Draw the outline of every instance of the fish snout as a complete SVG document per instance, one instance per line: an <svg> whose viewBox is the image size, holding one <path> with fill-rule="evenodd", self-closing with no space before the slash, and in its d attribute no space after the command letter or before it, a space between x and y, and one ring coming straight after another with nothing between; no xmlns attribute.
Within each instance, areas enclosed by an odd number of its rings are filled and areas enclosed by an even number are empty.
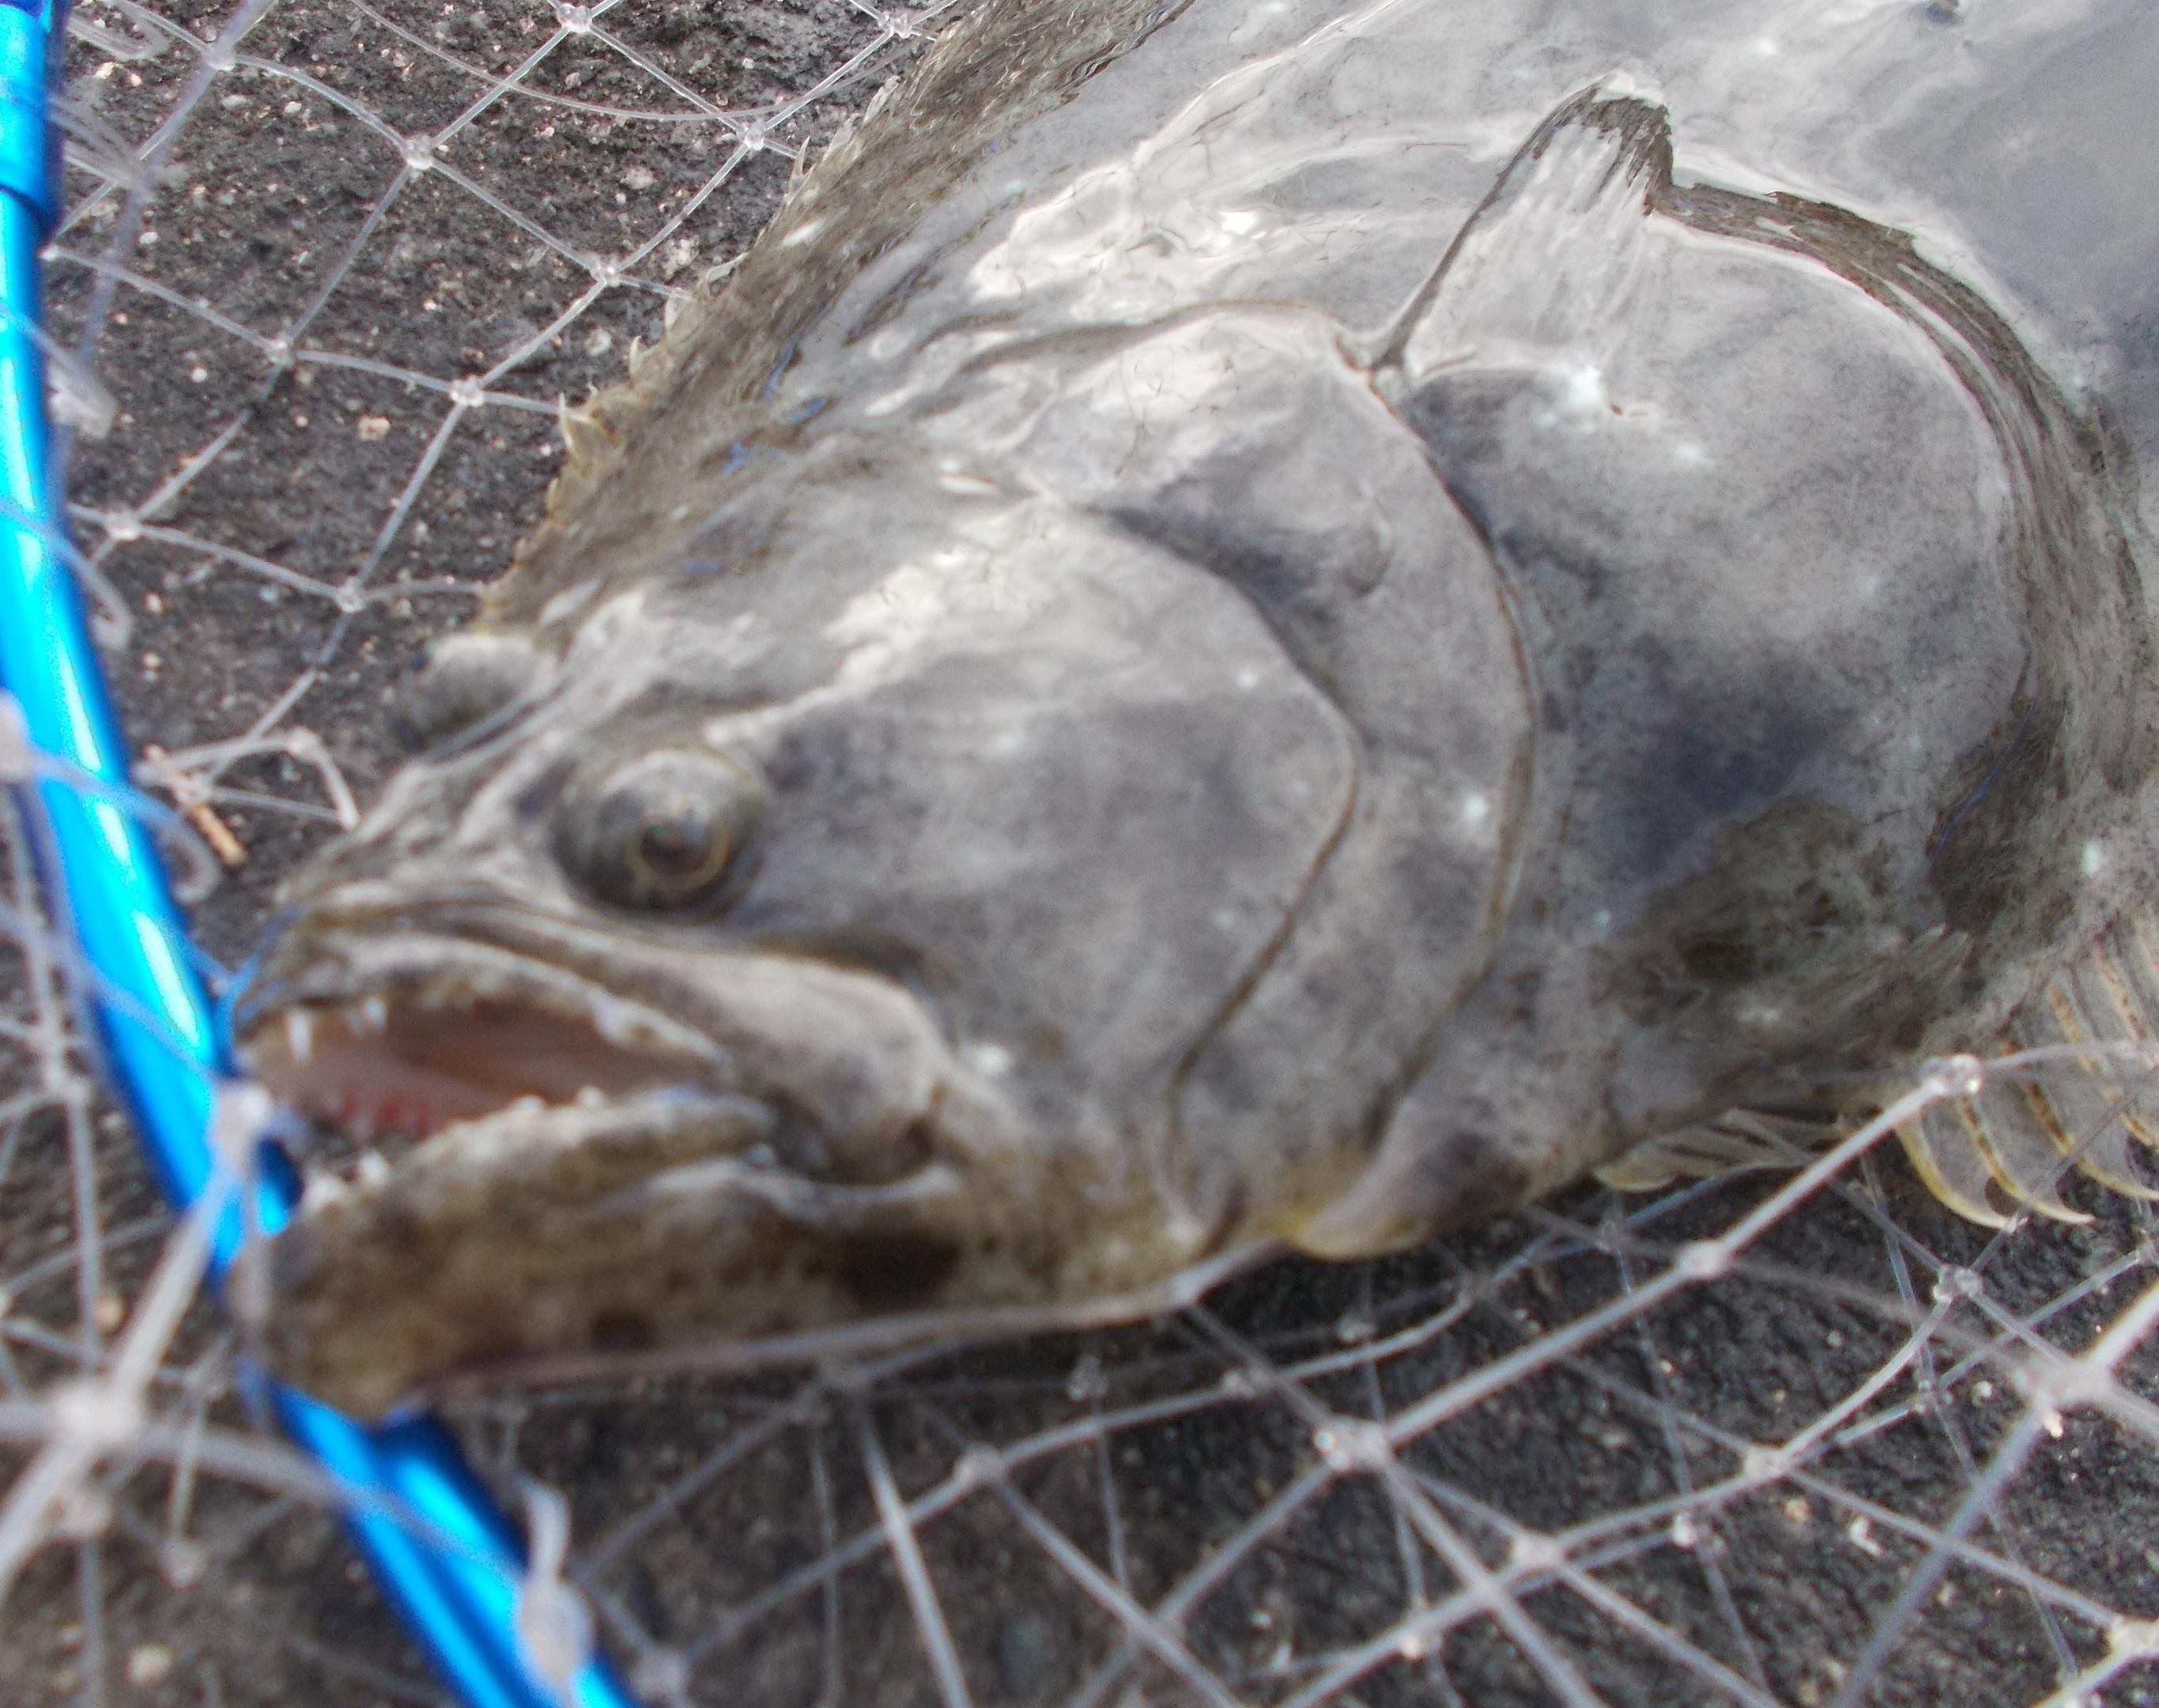
<svg viewBox="0 0 2159 1708"><path fill-rule="evenodd" d="M294 1219L268 1243L263 1352L277 1374L333 1405L368 1416L448 1376L706 1345L740 1346L940 1309L960 1293L998 1297L1011 1289L1000 1229L1046 1214L1055 1196L1023 1178L1038 1155L1011 1110L956 1064L921 1003L892 981L805 958L745 952L637 960L617 942L603 985L571 931L553 933L551 960L469 938L437 939L408 928L295 944L277 953L241 1009L241 1053L272 1092L326 1129ZM1048 1250L1039 1236L1011 1249Z"/></svg>

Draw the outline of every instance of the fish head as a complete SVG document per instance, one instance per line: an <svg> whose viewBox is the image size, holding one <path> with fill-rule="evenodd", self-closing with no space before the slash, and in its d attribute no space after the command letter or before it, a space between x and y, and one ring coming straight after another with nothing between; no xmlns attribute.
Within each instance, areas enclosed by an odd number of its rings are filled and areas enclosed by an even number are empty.
<svg viewBox="0 0 2159 1708"><path fill-rule="evenodd" d="M393 777L363 822L302 872L235 1012L243 1060L287 1104L391 1152L316 1175L269 1252L266 1353L282 1374L336 1405L371 1415L448 1372L700 1345L773 1346L981 1313L1058 1308L1157 1286L1219 1245L1219 1220L1180 1208L1165 1164L1181 1076L1270 963L1354 799L1355 743L1340 716L1238 591L1112 524L1043 497L896 480L857 468L765 520L755 551L720 569L701 559L445 642L407 696L408 720L429 746Z"/></svg>

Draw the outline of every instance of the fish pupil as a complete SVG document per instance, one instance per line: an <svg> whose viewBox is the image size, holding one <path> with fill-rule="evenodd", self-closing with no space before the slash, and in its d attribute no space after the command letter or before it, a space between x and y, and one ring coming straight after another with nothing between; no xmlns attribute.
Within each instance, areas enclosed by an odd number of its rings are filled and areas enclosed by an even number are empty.
<svg viewBox="0 0 2159 1708"><path fill-rule="evenodd" d="M696 801L678 797L647 812L639 827L634 846L634 860L650 882L675 893L694 886L715 875L726 861L728 842L717 818Z"/></svg>

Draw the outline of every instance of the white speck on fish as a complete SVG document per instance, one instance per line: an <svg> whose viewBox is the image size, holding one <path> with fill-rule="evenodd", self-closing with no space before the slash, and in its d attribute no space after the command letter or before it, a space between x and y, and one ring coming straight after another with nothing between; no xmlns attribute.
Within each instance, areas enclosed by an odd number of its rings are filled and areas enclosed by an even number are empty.
<svg viewBox="0 0 2159 1708"><path fill-rule="evenodd" d="M1008 1073L1013 1065L1013 1058L1010 1051L1003 1046L990 1041L976 1041L965 1045L963 1053L967 1063L973 1069L986 1077L1000 1077Z"/></svg>

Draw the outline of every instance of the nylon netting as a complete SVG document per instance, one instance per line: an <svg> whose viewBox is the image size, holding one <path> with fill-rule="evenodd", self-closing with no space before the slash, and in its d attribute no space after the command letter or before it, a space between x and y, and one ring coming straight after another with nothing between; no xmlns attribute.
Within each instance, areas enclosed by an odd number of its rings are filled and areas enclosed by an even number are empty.
<svg viewBox="0 0 2159 1708"><path fill-rule="evenodd" d="M1159 1323L813 1371L644 1383L471 1402L451 1420L508 1501L561 1499L572 1571L611 1649L651 1704L1159 1704L2134 1703L2159 1692L2159 1424L2145 1331L2159 1308L2150 1211L2070 1182L2094 1221L1986 1233L1941 1213L1890 1151L1853 1146L1810 1173L1746 1175L1646 1198L1582 1189L1469 1237L1364 1266L1274 1265ZM150 799L177 811L221 878L196 911L209 954L244 959L277 875L365 798L393 760L385 701L424 638L459 622L536 515L557 454L557 406L621 375L629 345L741 251L802 161L950 15L847 1L260 0L95 4L73 21L66 217L50 257L60 411L74 428L72 514ZM14 823L9 831L0 1096L0 1674L11 1700L226 1707L435 1702L436 1688L347 1551L315 1475L249 1417L230 1334L194 1283L123 1125L93 1091Z"/></svg>

